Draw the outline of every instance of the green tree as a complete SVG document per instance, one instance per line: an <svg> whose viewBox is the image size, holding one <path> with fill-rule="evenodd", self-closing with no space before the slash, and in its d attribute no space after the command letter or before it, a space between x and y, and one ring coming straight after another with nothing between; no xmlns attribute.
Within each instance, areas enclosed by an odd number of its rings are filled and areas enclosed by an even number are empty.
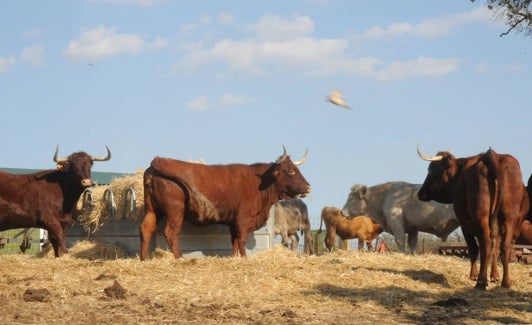
<svg viewBox="0 0 532 325"><path fill-rule="evenodd" d="M509 27L507 31L500 34L501 37L507 35L513 31L518 33L522 33L528 36L532 35L532 17L531 6L532 0L485 0L487 4L488 9L494 12L497 17L505 22ZM479 0L469 0L475 2Z"/></svg>

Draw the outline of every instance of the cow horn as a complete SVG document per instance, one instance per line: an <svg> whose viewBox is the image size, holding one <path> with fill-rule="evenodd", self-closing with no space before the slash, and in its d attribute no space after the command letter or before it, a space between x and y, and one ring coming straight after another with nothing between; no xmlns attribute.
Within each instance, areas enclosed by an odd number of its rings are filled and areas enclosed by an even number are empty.
<svg viewBox="0 0 532 325"><path fill-rule="evenodd" d="M293 161L294 165L298 166L305 162L306 158L307 160L308 153L308 149L306 149L304 156L299 160L294 162Z"/></svg>
<svg viewBox="0 0 532 325"><path fill-rule="evenodd" d="M283 155L277 159L276 163L282 163L288 156L285 146L283 144Z"/></svg>
<svg viewBox="0 0 532 325"><path fill-rule="evenodd" d="M58 150L59 146L57 145L53 159L54 162L59 163L65 162L68 161L68 158L60 158L56 157L58 156Z"/></svg>
<svg viewBox="0 0 532 325"><path fill-rule="evenodd" d="M107 154L107 156L105 157L97 157L91 156L92 161L107 161L111 159L111 154L110 150L106 144Z"/></svg>
<svg viewBox="0 0 532 325"><path fill-rule="evenodd" d="M417 150L418 156L422 159L426 161L439 161L443 159L443 156L439 155L433 156L427 156L421 153L420 148L419 150L419 145L417 145Z"/></svg>

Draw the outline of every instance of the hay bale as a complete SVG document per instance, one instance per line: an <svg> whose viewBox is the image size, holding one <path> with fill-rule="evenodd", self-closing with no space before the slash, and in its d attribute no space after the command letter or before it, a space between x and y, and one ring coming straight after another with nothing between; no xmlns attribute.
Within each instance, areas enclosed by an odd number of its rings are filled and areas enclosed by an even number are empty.
<svg viewBox="0 0 532 325"><path fill-rule="evenodd" d="M83 195L77 203L77 208L74 215L87 232L96 232L106 219L113 217L117 219L124 218L130 219L133 221L137 221L141 220L144 214L143 174L145 170L139 170L134 174L113 179L109 185L103 186L97 186L90 189L93 197L93 206L84 205ZM134 192L135 202L134 211L130 211L128 189L132 188ZM116 209L113 214L111 207L111 196L107 190L110 190ZM127 195L128 201L125 200Z"/></svg>

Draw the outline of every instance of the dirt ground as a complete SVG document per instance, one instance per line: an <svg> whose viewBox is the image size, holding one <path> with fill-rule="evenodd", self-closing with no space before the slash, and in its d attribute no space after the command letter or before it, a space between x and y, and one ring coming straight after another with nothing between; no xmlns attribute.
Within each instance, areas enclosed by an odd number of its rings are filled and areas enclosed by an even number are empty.
<svg viewBox="0 0 532 325"><path fill-rule="evenodd" d="M512 324L532 324L532 266L513 263L509 268L514 284L510 290L491 283L486 292L474 289L474 282L468 279L469 263L464 259L431 255L412 256L396 253L382 255L368 252L341 251L317 256L309 256L289 251L282 247L245 258L213 257L175 260L166 251L156 251L150 261L140 262L138 258L128 258L117 248L86 242L74 246L69 255L57 259L47 255L41 258L22 255L0 256L1 273L0 296L2 303L0 322L6 324L261 324Z"/></svg>

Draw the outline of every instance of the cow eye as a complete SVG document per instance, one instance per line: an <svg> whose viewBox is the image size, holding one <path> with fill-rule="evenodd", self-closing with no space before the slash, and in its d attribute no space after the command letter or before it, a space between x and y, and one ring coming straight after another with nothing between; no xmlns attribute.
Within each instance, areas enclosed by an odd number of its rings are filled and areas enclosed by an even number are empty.
<svg viewBox="0 0 532 325"><path fill-rule="evenodd" d="M295 174L295 170L291 169L292 170L289 170L288 174L292 176Z"/></svg>

